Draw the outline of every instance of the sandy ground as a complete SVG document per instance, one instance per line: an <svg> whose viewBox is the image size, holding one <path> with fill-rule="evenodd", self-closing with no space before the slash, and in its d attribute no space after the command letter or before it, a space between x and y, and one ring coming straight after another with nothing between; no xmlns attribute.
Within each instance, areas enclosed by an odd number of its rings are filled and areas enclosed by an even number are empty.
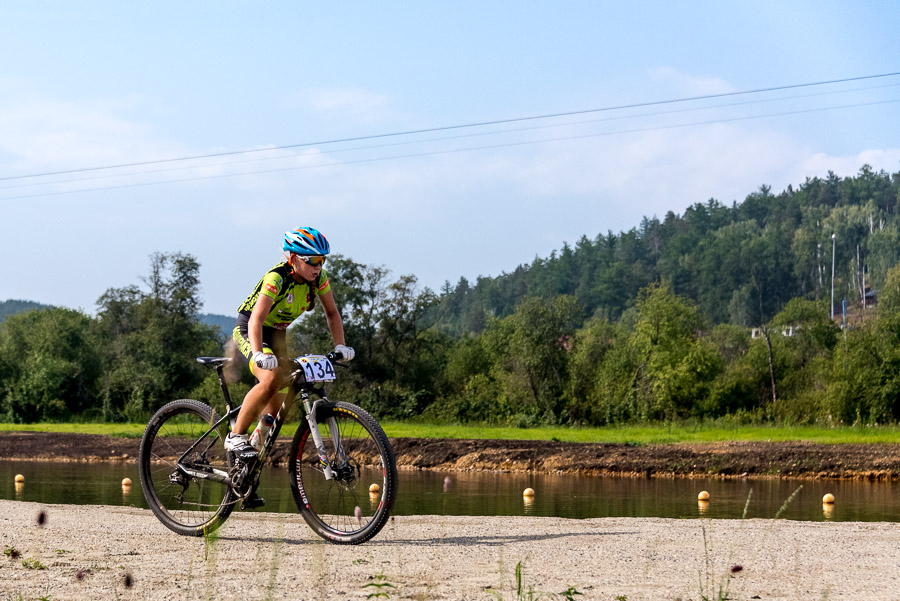
<svg viewBox="0 0 900 601"><path fill-rule="evenodd" d="M900 600L900 526L892 523L820 523L764 520L682 520L617 518L574 520L556 518L415 516L394 518L374 541L355 547L333 546L316 537L296 514L235 513L214 542L178 536L163 527L149 511L121 507L52 505L0 500L0 545L21 555L17 558L0 557L0 600L15 599L231 599L245 601L264 599L516 599L515 568L522 561L524 593L531 587L545 599L564 599L559 593L573 586L581 594L574 599L641 600L716 598L719 586L728 586L730 599L833 599ZM21 562L34 559L47 566L46 570L26 568ZM37 523L42 511L46 517L43 527Z"/></svg>

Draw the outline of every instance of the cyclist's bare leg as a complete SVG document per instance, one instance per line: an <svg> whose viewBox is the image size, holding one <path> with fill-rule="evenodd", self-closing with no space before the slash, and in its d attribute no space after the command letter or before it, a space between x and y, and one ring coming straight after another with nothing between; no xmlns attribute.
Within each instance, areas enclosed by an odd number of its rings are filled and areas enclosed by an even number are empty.
<svg viewBox="0 0 900 601"><path fill-rule="evenodd" d="M285 393L278 393L274 395L265 408L265 413L276 416L281 409L283 403L284 403L287 396Z"/></svg>
<svg viewBox="0 0 900 601"><path fill-rule="evenodd" d="M285 397L278 393L279 377L279 370L267 370L255 369L255 374L259 382L246 394L234 426L233 431L238 434L246 434L249 428L258 418L263 408L275 404L275 397ZM280 407L281 400L279 400L276 407Z"/></svg>

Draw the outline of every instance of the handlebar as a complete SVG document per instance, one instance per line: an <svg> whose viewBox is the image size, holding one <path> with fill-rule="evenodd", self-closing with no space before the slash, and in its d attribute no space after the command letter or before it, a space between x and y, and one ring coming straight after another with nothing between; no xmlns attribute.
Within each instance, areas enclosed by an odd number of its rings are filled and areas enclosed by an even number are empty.
<svg viewBox="0 0 900 601"><path fill-rule="evenodd" d="M333 351L322 356L331 361L333 366L338 366L347 369L348 365L339 362L343 359L343 354L339 352ZM303 356L303 355L296 357L280 356L278 357L279 365L292 365L296 364L296 360Z"/></svg>
<svg viewBox="0 0 900 601"><path fill-rule="evenodd" d="M285 356L278 356L279 365L278 370L285 370L280 373L286 374L282 386L288 385L291 381L295 381L299 383L306 383L305 372L296 360L302 357L302 355L297 357ZM339 352L333 351L323 356L331 362L332 366L347 368L348 366L338 362L343 358L343 354Z"/></svg>
<svg viewBox="0 0 900 601"><path fill-rule="evenodd" d="M279 369L289 366L295 365L297 359L305 355L296 356L284 355L277 355ZM343 358L343 354L339 352L333 351L324 355L320 355L330 360L333 364L344 368L349 367L345 364L339 363Z"/></svg>

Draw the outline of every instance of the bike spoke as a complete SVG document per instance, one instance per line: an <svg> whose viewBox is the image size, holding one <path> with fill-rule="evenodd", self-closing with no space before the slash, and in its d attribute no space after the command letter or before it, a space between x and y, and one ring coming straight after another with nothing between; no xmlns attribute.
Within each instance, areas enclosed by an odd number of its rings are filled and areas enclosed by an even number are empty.
<svg viewBox="0 0 900 601"><path fill-rule="evenodd" d="M234 503L228 497L228 488L224 483L202 478L191 477L178 469L177 462L183 456L183 463L186 467L208 472L213 468L228 472L222 437L214 430L204 440L199 440L209 428L210 424L201 414L188 408L165 415L153 438L148 440L149 448L145 450L147 462L146 470L152 501L167 519L184 528L195 528L202 527L212 522L220 512L222 507Z"/></svg>
<svg viewBox="0 0 900 601"><path fill-rule="evenodd" d="M352 412L332 411L319 420L319 430L334 476L332 480L326 480L311 434L304 440L302 448L297 449L294 466L297 490L302 490L309 504L308 508L301 507L301 511L314 515L313 520L327 532L338 536L363 537L365 530L376 520L380 529L389 507L382 507L382 495L388 490L393 493L393 479L389 483L383 464L382 454L372 432ZM379 486L378 492L369 493L371 483ZM374 426L380 430L371 418L366 416ZM336 432L331 431L332 425L336 427Z"/></svg>

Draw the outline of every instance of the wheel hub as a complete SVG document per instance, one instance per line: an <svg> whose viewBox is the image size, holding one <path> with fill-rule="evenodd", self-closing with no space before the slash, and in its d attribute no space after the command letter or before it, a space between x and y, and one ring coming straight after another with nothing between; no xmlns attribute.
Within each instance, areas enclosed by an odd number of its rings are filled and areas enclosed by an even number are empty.
<svg viewBox="0 0 900 601"><path fill-rule="evenodd" d="M333 466L333 470L337 481L348 488L352 488L359 478L360 471L358 466L355 465L348 459L338 466Z"/></svg>

